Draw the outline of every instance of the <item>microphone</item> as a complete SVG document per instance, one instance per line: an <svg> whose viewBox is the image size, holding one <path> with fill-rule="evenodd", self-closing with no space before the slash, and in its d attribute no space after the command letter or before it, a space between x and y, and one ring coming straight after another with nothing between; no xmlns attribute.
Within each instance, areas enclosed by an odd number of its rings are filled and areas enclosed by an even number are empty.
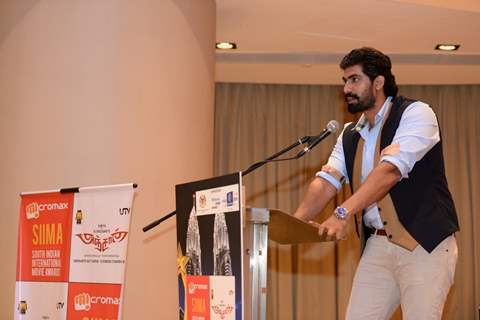
<svg viewBox="0 0 480 320"><path fill-rule="evenodd" d="M332 133L338 131L340 125L339 124L336 120L332 120L330 121L329 121L326 127L318 136L312 137L307 146L302 150L298 153L296 157L299 158L306 154L307 153L312 149L320 142Z"/></svg>

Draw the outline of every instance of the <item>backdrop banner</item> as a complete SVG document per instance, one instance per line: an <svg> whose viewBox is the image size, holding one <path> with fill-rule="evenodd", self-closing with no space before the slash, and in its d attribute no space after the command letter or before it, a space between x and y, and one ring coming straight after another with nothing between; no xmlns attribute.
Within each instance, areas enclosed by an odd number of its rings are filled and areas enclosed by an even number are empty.
<svg viewBox="0 0 480 320"><path fill-rule="evenodd" d="M134 193L133 184L116 185L41 192L22 193L21 200L19 222L15 300L15 319L67 319L71 320L100 319L121 319L122 297L132 203Z"/></svg>

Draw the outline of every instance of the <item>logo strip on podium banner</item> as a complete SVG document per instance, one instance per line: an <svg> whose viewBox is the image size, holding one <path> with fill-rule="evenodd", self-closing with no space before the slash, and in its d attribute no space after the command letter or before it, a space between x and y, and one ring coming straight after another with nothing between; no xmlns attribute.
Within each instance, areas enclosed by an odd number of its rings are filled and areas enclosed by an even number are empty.
<svg viewBox="0 0 480 320"><path fill-rule="evenodd" d="M122 296L132 204L135 184L123 184L106 186L65 189L53 191L22 193L20 206L14 319L80 319L121 319Z"/></svg>

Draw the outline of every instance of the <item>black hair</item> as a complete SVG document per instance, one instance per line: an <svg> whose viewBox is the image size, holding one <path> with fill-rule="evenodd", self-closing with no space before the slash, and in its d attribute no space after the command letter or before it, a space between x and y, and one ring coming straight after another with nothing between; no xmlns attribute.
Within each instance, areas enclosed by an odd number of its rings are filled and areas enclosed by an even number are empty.
<svg viewBox="0 0 480 320"><path fill-rule="evenodd" d="M396 97L398 90L395 80L395 76L392 74L391 69L392 65L389 57L376 49L368 47L361 47L363 48L354 49L342 59L340 66L343 70L354 65L361 65L363 73L367 75L372 82L379 74L385 78L384 91L385 95L388 96Z"/></svg>

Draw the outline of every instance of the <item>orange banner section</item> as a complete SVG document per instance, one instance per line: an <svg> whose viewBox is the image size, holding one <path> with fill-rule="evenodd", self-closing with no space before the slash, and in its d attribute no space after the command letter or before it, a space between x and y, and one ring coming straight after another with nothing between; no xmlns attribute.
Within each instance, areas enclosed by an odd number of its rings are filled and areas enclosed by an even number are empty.
<svg viewBox="0 0 480 320"><path fill-rule="evenodd" d="M35 281L64 282L68 281L70 257L71 227L74 194L48 193L45 194L40 194L26 195L22 196L20 211L17 262L17 281Z"/></svg>
<svg viewBox="0 0 480 320"><path fill-rule="evenodd" d="M186 276L187 286L187 315L186 320L206 320L210 319L210 291L209 276Z"/></svg>
<svg viewBox="0 0 480 320"><path fill-rule="evenodd" d="M67 319L72 320L97 319L118 319L119 306L121 301L120 297L122 284L104 284L82 283L69 283L68 298Z"/></svg>

